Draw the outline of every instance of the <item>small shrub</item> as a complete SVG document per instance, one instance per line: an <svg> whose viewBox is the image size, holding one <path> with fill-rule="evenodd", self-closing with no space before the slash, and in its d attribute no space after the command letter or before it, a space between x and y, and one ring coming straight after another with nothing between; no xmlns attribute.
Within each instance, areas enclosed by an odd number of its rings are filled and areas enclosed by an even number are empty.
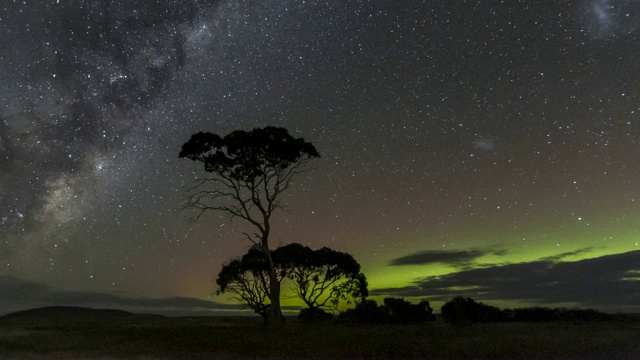
<svg viewBox="0 0 640 360"><path fill-rule="evenodd" d="M430 306L428 301L424 300L416 305L409 302L401 298L384 298L384 310L389 316L389 321L396 323L413 323L430 321L435 319L432 308Z"/></svg>
<svg viewBox="0 0 640 360"><path fill-rule="evenodd" d="M356 304L355 308L347 310L339 315L339 320L344 322L367 323L372 323L383 322L386 315L378 306L374 300L365 300Z"/></svg>
<svg viewBox="0 0 640 360"><path fill-rule="evenodd" d="M466 323L489 322L501 321L505 320L505 315L499 308L479 303L470 298L464 298L459 296L442 305L441 314L446 321L454 323Z"/></svg>
<svg viewBox="0 0 640 360"><path fill-rule="evenodd" d="M332 319L333 315L319 308L305 308L299 311L298 320L301 322L309 323L322 322L328 321Z"/></svg>
<svg viewBox="0 0 640 360"><path fill-rule="evenodd" d="M432 309L429 304L429 302L425 300L416 305L409 302L401 298L393 298L389 297L384 299L384 303L380 306L373 300L366 300L357 304L354 309L350 309L340 314L339 320L348 322L367 323L390 323L401 324L416 323L435 320L435 316L432 313Z"/></svg>

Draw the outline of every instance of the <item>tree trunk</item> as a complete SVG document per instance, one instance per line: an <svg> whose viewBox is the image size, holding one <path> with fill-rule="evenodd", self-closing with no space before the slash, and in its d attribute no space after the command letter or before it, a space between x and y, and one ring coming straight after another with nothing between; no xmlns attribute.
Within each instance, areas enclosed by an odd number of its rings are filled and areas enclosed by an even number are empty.
<svg viewBox="0 0 640 360"><path fill-rule="evenodd" d="M269 293L270 305L267 311L266 324L268 326L275 326L284 324L285 320L282 314L280 303L280 283L279 283L275 266L271 253L268 247L268 243L265 236L262 243L263 250L268 261L270 269L269 274L269 278L270 286Z"/></svg>
<svg viewBox="0 0 640 360"><path fill-rule="evenodd" d="M285 320L282 313L280 303L280 284L277 280L275 270L273 270L270 279L270 305L267 313L266 324L268 326L275 326L279 325L284 324Z"/></svg>

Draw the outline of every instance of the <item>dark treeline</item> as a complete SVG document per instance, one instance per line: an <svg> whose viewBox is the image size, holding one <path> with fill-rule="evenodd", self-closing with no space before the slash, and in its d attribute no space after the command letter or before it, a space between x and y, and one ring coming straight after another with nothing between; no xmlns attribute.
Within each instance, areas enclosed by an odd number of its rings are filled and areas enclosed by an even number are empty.
<svg viewBox="0 0 640 360"><path fill-rule="evenodd" d="M340 314L337 320L348 322L373 323L417 323L435 320L432 309L428 301L424 300L416 305L402 299L389 297L384 299L383 304L379 306L374 300L368 300L357 304L354 309L350 309Z"/></svg>
<svg viewBox="0 0 640 360"><path fill-rule="evenodd" d="M603 321L621 318L620 316L602 313L592 309L576 309L537 307L502 309L475 301L471 298L456 297L442 305L441 316L446 322L457 324L496 322L543 322L566 321ZM299 315L299 320L303 322L313 322L333 320L343 323L390 324L412 324L433 321L436 317L428 301L424 300L417 304L413 304L401 298L394 298L390 297L384 299L383 304L379 305L373 300L366 300L357 302L355 307L342 312L336 317L320 309L302 309Z"/></svg>
<svg viewBox="0 0 640 360"><path fill-rule="evenodd" d="M354 308L345 311L339 314L335 320L339 322L400 324L407 323L417 323L435 320L432 309L428 301L424 300L417 304L413 304L400 298L394 298L390 297L384 299L383 305L379 305L373 300L366 300L357 302ZM302 309L299 315L299 320L306 322L325 320L330 320L334 318L332 314L324 312L320 309Z"/></svg>
<svg viewBox="0 0 640 360"><path fill-rule="evenodd" d="M600 321L613 319L613 315L605 314L592 309L576 309L536 307L509 309L503 309L478 302L470 298L456 297L443 305L441 309L441 315L447 322L456 323L501 322L540 322L563 321Z"/></svg>

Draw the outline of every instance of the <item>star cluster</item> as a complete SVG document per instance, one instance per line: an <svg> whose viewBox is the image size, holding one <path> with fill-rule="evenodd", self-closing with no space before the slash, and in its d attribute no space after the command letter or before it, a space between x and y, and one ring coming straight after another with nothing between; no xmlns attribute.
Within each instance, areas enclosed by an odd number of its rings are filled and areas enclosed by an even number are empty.
<svg viewBox="0 0 640 360"><path fill-rule="evenodd" d="M291 211L277 215L272 245L300 242L314 247L327 246L354 254L378 296L398 295L441 300L457 292L435 287L442 283L452 287L492 286L483 274L515 271L547 264L554 269L596 269L617 254L628 267L617 270L607 284L624 279L637 299L640 289L630 274L637 273L638 223L640 216L640 21L640 2L597 0L546 2L510 1L311 1L170 0L150 2L61 0L57 1L9 1L0 6L0 187L0 275L9 289L21 281L73 291L120 293L135 297L206 297L214 291L213 279L224 262L248 249L241 236L247 225L213 213L194 223L182 208L196 168L176 155L192 133L205 130L223 135L231 131L269 125L281 126L313 143L322 155L311 172L297 178L286 198ZM584 292L576 289L565 296L532 295L518 298L498 291L481 300L590 304ZM602 299L593 306L628 307Z"/></svg>

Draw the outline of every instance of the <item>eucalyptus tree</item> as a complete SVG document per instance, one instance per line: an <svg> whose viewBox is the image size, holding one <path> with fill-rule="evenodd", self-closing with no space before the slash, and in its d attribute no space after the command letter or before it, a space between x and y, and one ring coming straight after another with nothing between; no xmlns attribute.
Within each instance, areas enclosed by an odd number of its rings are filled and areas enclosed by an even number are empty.
<svg viewBox="0 0 640 360"><path fill-rule="evenodd" d="M360 266L352 255L324 247L316 251L297 243L292 243L271 251L271 256L275 264L277 280L281 284L286 280L292 292L298 297L312 310L324 308L335 309L342 300L348 304L363 301L368 294L366 278L360 271ZM270 295L269 276L269 266L261 251L254 247L240 258L235 259L224 265L218 275L217 282L219 287L218 294L229 293L236 299L267 319L268 312L270 305L267 301Z"/></svg>
<svg viewBox="0 0 640 360"><path fill-rule="evenodd" d="M336 309L341 300L348 304L364 300L368 295L366 276L360 272L360 265L350 254L338 251L325 247L315 250L297 243L293 243L279 248L275 251L274 255L281 267L286 272L286 276L291 282L291 289L310 309L325 308Z"/></svg>
<svg viewBox="0 0 640 360"><path fill-rule="evenodd" d="M320 156L314 146L302 138L294 138L283 128L269 126L248 131L236 130L223 137L213 133L201 132L192 135L189 141L183 144L179 157L189 159L203 164L205 175L197 179L194 186L189 190L188 202L186 206L197 210L196 220L208 211L219 211L244 220L254 228L254 233L244 233L245 238L261 251L269 267L269 305L266 318L268 324L278 324L284 321L280 305L280 284L271 252L269 241L271 230L271 220L275 211L282 208L281 195L290 187L292 179L297 175L307 170L309 161Z"/></svg>
<svg viewBox="0 0 640 360"><path fill-rule="evenodd" d="M218 286L217 294L231 294L234 299L242 303L264 318L266 323L268 319L268 312L270 305L267 301L270 295L270 272L269 265L263 253L259 249L252 247L247 253L240 258L234 259L223 266L218 275L216 282ZM278 280L281 283L285 276L281 270L277 270Z"/></svg>

